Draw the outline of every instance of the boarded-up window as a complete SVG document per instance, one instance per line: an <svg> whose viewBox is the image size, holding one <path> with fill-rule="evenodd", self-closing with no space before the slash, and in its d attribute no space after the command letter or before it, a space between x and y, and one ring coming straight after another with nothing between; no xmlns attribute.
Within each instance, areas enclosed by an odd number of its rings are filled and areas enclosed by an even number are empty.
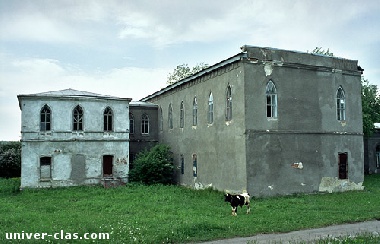
<svg viewBox="0 0 380 244"><path fill-rule="evenodd" d="M51 157L41 157L40 160L40 179L51 179Z"/></svg>

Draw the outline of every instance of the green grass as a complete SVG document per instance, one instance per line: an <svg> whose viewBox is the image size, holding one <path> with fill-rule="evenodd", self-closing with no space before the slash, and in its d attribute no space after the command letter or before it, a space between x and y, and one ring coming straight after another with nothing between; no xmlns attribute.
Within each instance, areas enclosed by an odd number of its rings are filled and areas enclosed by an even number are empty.
<svg viewBox="0 0 380 244"><path fill-rule="evenodd" d="M232 217L229 205L224 202L223 193L210 190L197 191L177 186L165 186L161 185L147 186L132 184L123 187L106 189L101 187L80 187L45 189L25 189L20 192L16 190L20 181L13 179L0 179L0 241L5 239L7 233L46 233L50 234L59 233L78 233L79 237L87 233L110 233L110 240L103 242L122 243L179 243L228 238L236 236L247 236L263 233L285 232L302 229L320 227L335 224L356 222L380 218L380 176L372 175L366 177L364 184L366 190L341 193L308 195L304 194L282 197L252 199L252 210L250 215L244 214L246 208L238 209L238 217ZM50 242L73 243L75 240L56 240L52 237L46 237ZM103 243L99 239L96 243ZM31 243L31 239L26 242Z"/></svg>

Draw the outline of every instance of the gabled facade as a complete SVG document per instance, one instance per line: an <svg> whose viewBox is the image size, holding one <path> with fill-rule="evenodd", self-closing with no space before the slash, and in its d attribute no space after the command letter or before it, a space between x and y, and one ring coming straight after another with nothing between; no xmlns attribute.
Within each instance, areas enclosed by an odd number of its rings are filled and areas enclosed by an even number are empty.
<svg viewBox="0 0 380 244"><path fill-rule="evenodd" d="M66 90L18 96L20 108L22 112L22 126L21 130L22 136L22 158L21 187L47 187L105 183L108 180L116 180L122 182L127 182L129 158L129 103L132 99L126 98L120 98L67 89Z"/></svg>
<svg viewBox="0 0 380 244"><path fill-rule="evenodd" d="M177 179L180 184L192 186L211 185L217 189L239 192L246 189L251 195L259 196L280 195L301 192L328 191L340 191L354 189L362 189L363 175L363 150L361 96L361 74L357 66L357 61L299 52L249 46L244 46L241 53L234 56L146 97L141 100L159 105L159 141L169 144L175 154L175 160L177 164Z"/></svg>

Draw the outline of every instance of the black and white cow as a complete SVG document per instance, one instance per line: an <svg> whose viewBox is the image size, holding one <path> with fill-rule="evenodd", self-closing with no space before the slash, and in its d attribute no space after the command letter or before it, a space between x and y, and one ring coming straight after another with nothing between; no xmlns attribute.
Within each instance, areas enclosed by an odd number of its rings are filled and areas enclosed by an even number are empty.
<svg viewBox="0 0 380 244"><path fill-rule="evenodd" d="M232 195L228 193L226 193L225 196L225 202L229 202L231 205L232 210L232 214L233 216L237 216L237 208L239 205L242 209L243 204L247 206L247 214L251 213L250 212L250 196L248 193L244 193L236 195Z"/></svg>

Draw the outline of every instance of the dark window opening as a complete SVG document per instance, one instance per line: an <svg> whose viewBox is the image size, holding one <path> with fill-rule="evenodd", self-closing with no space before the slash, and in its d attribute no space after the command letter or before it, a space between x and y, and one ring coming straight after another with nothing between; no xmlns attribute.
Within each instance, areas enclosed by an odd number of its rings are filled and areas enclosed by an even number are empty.
<svg viewBox="0 0 380 244"><path fill-rule="evenodd" d="M103 158L103 177L112 176L113 172L113 156L111 155L104 155Z"/></svg>
<svg viewBox="0 0 380 244"><path fill-rule="evenodd" d="M197 169L197 155L195 154L194 153L192 159L193 157L193 177L197 177L197 172L198 174Z"/></svg>
<svg viewBox="0 0 380 244"><path fill-rule="evenodd" d="M376 167L379 168L380 168L380 146L379 144L376 148Z"/></svg>
<svg viewBox="0 0 380 244"><path fill-rule="evenodd" d="M339 160L338 165L339 163L339 179L348 179L348 161L347 163L348 158L348 154L346 153L339 153L338 155L339 159L337 160Z"/></svg>
<svg viewBox="0 0 380 244"><path fill-rule="evenodd" d="M51 129L51 112L50 108L46 105L43 105L45 106L41 109L40 118L40 131L50 131Z"/></svg>
<svg viewBox="0 0 380 244"><path fill-rule="evenodd" d="M182 155L180 157L181 169L181 173L183 176L184 172L184 156Z"/></svg>
<svg viewBox="0 0 380 244"><path fill-rule="evenodd" d="M228 121L232 120L232 94L231 87L232 86L228 85L226 95L226 121Z"/></svg>
<svg viewBox="0 0 380 244"><path fill-rule="evenodd" d="M109 107L107 107L104 112L104 131L112 131L113 129L113 113L111 108Z"/></svg>
<svg viewBox="0 0 380 244"><path fill-rule="evenodd" d="M149 119L148 115L144 114L143 116L142 114L141 127L141 133L144 134L149 134Z"/></svg>
<svg viewBox="0 0 380 244"><path fill-rule="evenodd" d="M129 113L129 120L130 134L134 134L135 130L135 128L134 117L132 113Z"/></svg>
<svg viewBox="0 0 380 244"><path fill-rule="evenodd" d="M266 114L268 118L277 118L277 91L275 85L271 79L267 84L266 89Z"/></svg>
<svg viewBox="0 0 380 244"><path fill-rule="evenodd" d="M75 107L73 113L73 130L76 131L82 131L83 129L83 111L82 107L78 105L78 106Z"/></svg>
<svg viewBox="0 0 380 244"><path fill-rule="evenodd" d="M180 128L184 128L184 105L183 100L180 105Z"/></svg>
<svg viewBox="0 0 380 244"><path fill-rule="evenodd" d="M169 104L168 115L168 125L169 129L173 129L173 115L172 106L173 105Z"/></svg>
<svg viewBox="0 0 380 244"><path fill-rule="evenodd" d="M197 103L197 99L198 98L194 97L193 104L193 126L197 126L198 114L197 116L198 108Z"/></svg>

